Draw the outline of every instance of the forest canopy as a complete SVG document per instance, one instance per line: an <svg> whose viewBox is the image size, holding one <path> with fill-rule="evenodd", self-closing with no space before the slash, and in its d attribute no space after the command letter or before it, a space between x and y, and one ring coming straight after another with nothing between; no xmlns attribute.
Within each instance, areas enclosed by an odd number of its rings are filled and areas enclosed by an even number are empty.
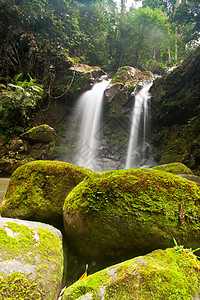
<svg viewBox="0 0 200 300"><path fill-rule="evenodd" d="M200 2L188 0L142 0L142 6L137 9L133 6L126 10L126 0L120 0L120 9L114 0L23 0L0 0L0 53L1 77L13 76L19 73L30 73L34 78L41 77L41 68L43 78L47 73L55 56L64 55L72 57L81 62L99 66L108 72L114 72L119 66L130 65L142 69L157 72L180 62L187 52L191 51L199 43L200 23Z"/></svg>

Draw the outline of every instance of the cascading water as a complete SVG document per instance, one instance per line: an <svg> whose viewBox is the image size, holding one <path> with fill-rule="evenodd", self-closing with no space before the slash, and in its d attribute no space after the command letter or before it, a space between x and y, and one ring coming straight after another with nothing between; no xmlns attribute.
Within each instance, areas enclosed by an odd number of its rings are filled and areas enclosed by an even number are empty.
<svg viewBox="0 0 200 300"><path fill-rule="evenodd" d="M99 136L98 132L100 128L100 123L102 107L104 95L104 91L109 83L109 80L103 80L100 82L95 84L91 90L87 91L79 98L76 109L76 115L79 115L81 119L80 124L80 130L78 146L75 160L75 164L89 168L96 171L97 169L97 161L96 159L99 142Z"/></svg>
<svg viewBox="0 0 200 300"><path fill-rule="evenodd" d="M138 166L142 164L140 163L145 161L146 136L147 123L148 119L148 100L149 100L151 96L149 92L150 88L152 85L152 83L148 83L150 84L145 85L135 97L135 102L132 114L132 122L128 148L127 155L126 163L125 167L126 169L138 167ZM138 138L141 121L141 116L143 112L143 136L142 155L137 151L138 143Z"/></svg>

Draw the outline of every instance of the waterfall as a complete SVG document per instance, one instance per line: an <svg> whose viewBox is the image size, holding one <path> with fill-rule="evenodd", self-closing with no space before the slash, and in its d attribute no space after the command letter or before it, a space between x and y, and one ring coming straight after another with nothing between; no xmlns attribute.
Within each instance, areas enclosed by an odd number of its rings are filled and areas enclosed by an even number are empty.
<svg viewBox="0 0 200 300"><path fill-rule="evenodd" d="M102 80L101 82L94 84L91 90L85 92L79 99L76 108L76 113L80 118L80 124L79 139L78 144L75 161L75 164L89 168L92 170L97 170L97 166L96 157L98 152L99 140L99 136L98 132L100 128L101 113L104 95L104 91L109 83L110 82L106 80Z"/></svg>
<svg viewBox="0 0 200 300"><path fill-rule="evenodd" d="M149 92L149 90L152 85L152 83L148 83L150 84L145 85L135 97L135 101L132 114L132 122L128 148L127 155L126 164L125 169L131 168L138 167L141 163L145 161L146 135L148 116L148 100L149 100L151 96ZM140 129L141 121L141 116L143 112L143 125L142 123L143 129L143 135L142 152L138 151L138 137Z"/></svg>

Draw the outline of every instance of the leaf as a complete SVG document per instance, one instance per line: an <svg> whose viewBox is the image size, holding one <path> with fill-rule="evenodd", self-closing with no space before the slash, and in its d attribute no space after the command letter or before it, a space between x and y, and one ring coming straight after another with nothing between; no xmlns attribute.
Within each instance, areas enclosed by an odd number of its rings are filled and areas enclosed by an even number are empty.
<svg viewBox="0 0 200 300"><path fill-rule="evenodd" d="M19 80L19 78L23 76L23 73L21 73L19 74L14 77L14 81L17 83Z"/></svg>
<svg viewBox="0 0 200 300"><path fill-rule="evenodd" d="M200 247L191 251L193 253L200 250Z"/></svg>
<svg viewBox="0 0 200 300"><path fill-rule="evenodd" d="M41 97L43 94L43 89L41 87L34 85L35 86L31 86L31 89L37 92L37 94L38 92Z"/></svg>
<svg viewBox="0 0 200 300"><path fill-rule="evenodd" d="M88 265L86 264L85 272L84 273L79 279L80 280L82 280L88 277L87 276Z"/></svg>
<svg viewBox="0 0 200 300"><path fill-rule="evenodd" d="M0 89L6 89L6 86L4 84L0 84Z"/></svg>
<svg viewBox="0 0 200 300"><path fill-rule="evenodd" d="M173 238L174 243L177 248L178 246L177 242L175 238Z"/></svg>
<svg viewBox="0 0 200 300"><path fill-rule="evenodd" d="M20 86L9 83L8 86L18 89L23 90L24 92L24 88Z"/></svg>

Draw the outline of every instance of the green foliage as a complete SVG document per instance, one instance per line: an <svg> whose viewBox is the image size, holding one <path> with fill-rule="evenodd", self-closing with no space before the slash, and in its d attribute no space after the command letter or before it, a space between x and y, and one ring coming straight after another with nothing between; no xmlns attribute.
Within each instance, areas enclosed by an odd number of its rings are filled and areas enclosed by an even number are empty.
<svg viewBox="0 0 200 300"><path fill-rule="evenodd" d="M172 65L184 57L187 44L187 51L197 43L200 31L198 19L200 7L199 1L183 1L177 6L175 0L167 1L163 0L159 1L143 0L143 7L136 9L125 10L125 1L121 2L122 8L118 11L115 0L104 0L88 1L78 0L74 1L66 0L49 0L41 1L37 0L19 1L10 0L6 1L0 0L0 39L1 45L0 58L1 72L3 76L16 74L21 72L33 74L35 78L43 79L46 85L50 85L49 74L54 73L56 69L60 67L59 60L61 58L66 61L65 69L78 60L93 65L98 65L107 71L113 72L123 65L129 65L150 70L161 73L164 67Z"/></svg>
<svg viewBox="0 0 200 300"><path fill-rule="evenodd" d="M1 85L0 90L0 125L1 129L5 132L9 132L10 128L16 127L15 130L18 131L20 127L26 126L26 122L30 119L30 114L36 107L38 102L42 97L43 93L43 89L41 85L37 84L35 79L34 79L28 74L29 80L22 80L23 74L21 73L14 77L11 83L7 83L7 88L5 85Z"/></svg>

